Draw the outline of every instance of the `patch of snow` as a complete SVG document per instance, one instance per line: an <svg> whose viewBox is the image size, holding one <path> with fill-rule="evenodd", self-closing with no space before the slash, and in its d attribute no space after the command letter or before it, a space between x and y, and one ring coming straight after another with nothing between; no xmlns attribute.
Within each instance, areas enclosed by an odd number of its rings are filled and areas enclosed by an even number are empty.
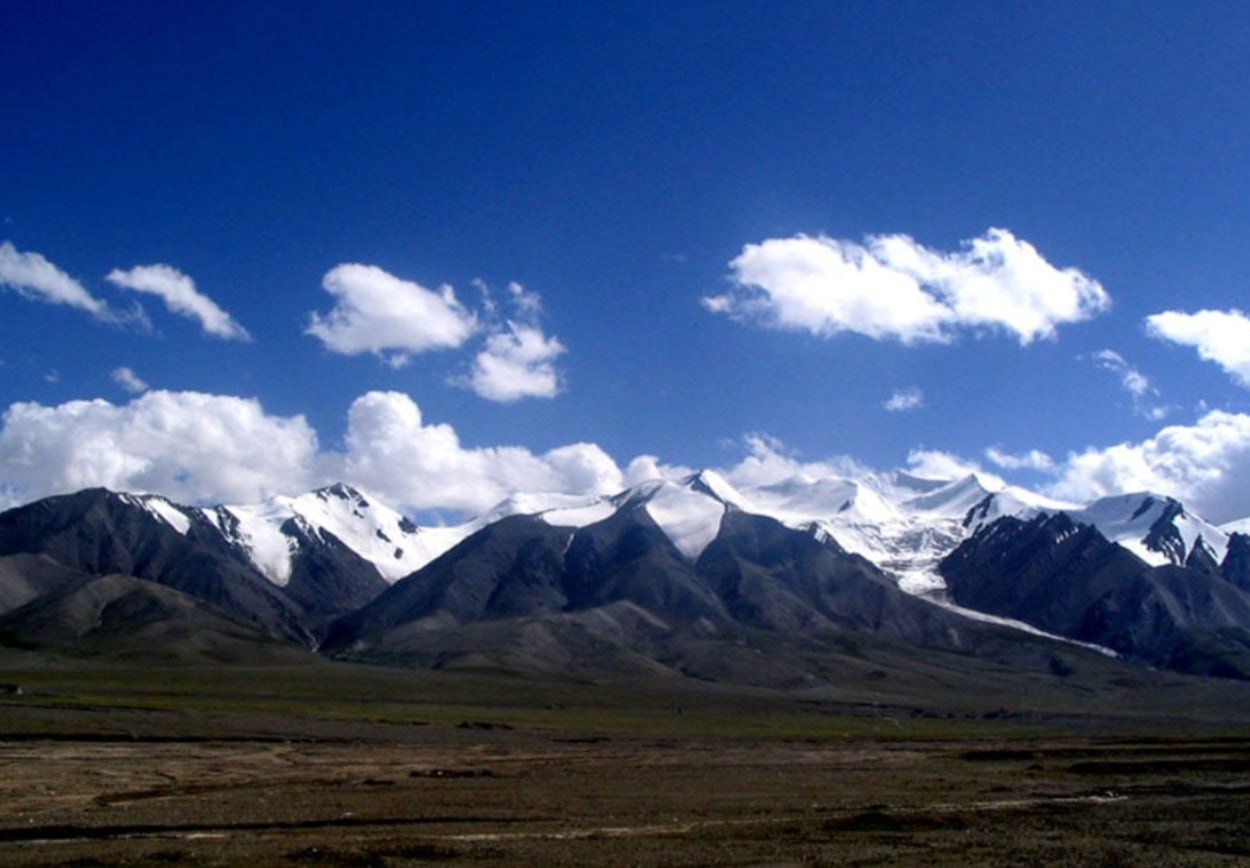
<svg viewBox="0 0 1250 868"><path fill-rule="evenodd" d="M280 526L294 514L283 502L286 498L276 498L268 502L256 505L220 507L221 512L228 514L235 522L235 541L247 551L251 560L258 570L275 584L283 588L290 580L295 542L280 531ZM219 527L226 531L225 522L219 522Z"/></svg>
<svg viewBox="0 0 1250 868"><path fill-rule="evenodd" d="M1250 535L1250 517L1232 521L1219 526L1221 531L1228 535L1235 533Z"/></svg>
<svg viewBox="0 0 1250 868"><path fill-rule="evenodd" d="M1174 502L1163 496L1145 492L1108 496L1095 501L1082 509L1069 511L1069 516L1076 522L1093 525L1108 539L1126 548L1152 566L1160 566L1178 562L1166 553L1149 548L1145 542L1153 526ZM1179 563L1183 563L1200 539L1218 563L1225 558L1228 540L1226 532L1183 509L1171 520L1183 543L1183 552L1179 554Z"/></svg>
<svg viewBox="0 0 1250 868"><path fill-rule="evenodd" d="M328 532L376 567L385 581L393 583L423 567L470 534L476 527L469 524L451 528L417 528L396 511L357 489L340 484L292 498L275 499L319 532Z"/></svg>
<svg viewBox="0 0 1250 868"><path fill-rule="evenodd" d="M747 490L747 495L757 508L753 510L770 516L790 526L817 520L832 520L836 515L844 524L857 523L879 523L899 520L902 516L898 509L879 493L864 483L833 477L814 480L795 477L778 483Z"/></svg>
<svg viewBox="0 0 1250 868"><path fill-rule="evenodd" d="M903 505L909 512L951 518L962 518L975 506L999 489L976 474L970 474L965 477L906 500Z"/></svg>
<svg viewBox="0 0 1250 868"><path fill-rule="evenodd" d="M554 513L569 512L572 520L576 511L584 509L598 509L606 506L609 515L614 508L610 501L599 497L551 492L541 492L529 493L521 492L513 494L501 501L477 518L477 523L482 526L512 515L536 515L545 517ZM552 525L565 525L565 522L551 521Z"/></svg>
<svg viewBox="0 0 1250 868"><path fill-rule="evenodd" d="M647 489L643 507L679 551L688 558L695 560L717 536L727 505L716 497L695 489L685 480L685 484L665 481Z"/></svg>
<svg viewBox="0 0 1250 868"><path fill-rule="evenodd" d="M1083 642L1047 632L1022 621L989 614L963 607L945 600L926 596L929 602L973 620L1011 628L1036 636L1094 651L1108 657L1117 659L1121 656L1112 649L1096 644Z"/></svg>
<svg viewBox="0 0 1250 868"><path fill-rule="evenodd" d="M540 513L542 520L556 527L568 527L581 528L607 519L615 512L617 507L609 500L603 499L591 504L575 507L551 509Z"/></svg>
<svg viewBox="0 0 1250 868"><path fill-rule="evenodd" d="M182 535L186 535L190 528L191 522L189 517L176 506L164 498L156 495L144 495L133 498L132 502L136 503Z"/></svg>
<svg viewBox="0 0 1250 868"><path fill-rule="evenodd" d="M754 508L750 502L718 473L712 470L705 469L686 478L681 484L695 490L709 495L724 504L732 506L745 512L752 512Z"/></svg>

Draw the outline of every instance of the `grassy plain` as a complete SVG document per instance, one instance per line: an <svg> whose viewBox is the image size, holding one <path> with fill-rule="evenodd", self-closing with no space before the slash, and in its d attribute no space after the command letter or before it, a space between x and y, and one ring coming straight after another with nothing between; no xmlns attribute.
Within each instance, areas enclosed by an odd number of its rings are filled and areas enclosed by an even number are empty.
<svg viewBox="0 0 1250 868"><path fill-rule="evenodd" d="M55 661L33 656L0 658L0 680L21 688L0 698L0 862L7 864L291 864L400 865L432 861L498 864L1165 864L1238 864L1250 859L1250 692L1229 682L1168 679L1111 690L1021 688L1011 709L995 694L928 695L904 704L864 686L840 692L785 694L679 681L666 685L600 684L316 663L284 667L133 667Z"/></svg>

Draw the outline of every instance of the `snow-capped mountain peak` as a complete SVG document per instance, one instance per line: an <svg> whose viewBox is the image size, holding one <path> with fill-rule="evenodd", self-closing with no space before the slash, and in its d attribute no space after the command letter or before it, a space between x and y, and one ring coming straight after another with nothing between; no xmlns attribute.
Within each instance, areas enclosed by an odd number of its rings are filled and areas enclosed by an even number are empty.
<svg viewBox="0 0 1250 868"><path fill-rule="evenodd" d="M285 587L292 573L293 561L300 549L299 533L325 544L329 535L372 564L389 584L421 568L465 537L474 528L418 528L404 516L358 488L342 483L292 497L279 495L257 504L225 505L195 511L231 543L243 550L257 569L277 585Z"/></svg>
<svg viewBox="0 0 1250 868"><path fill-rule="evenodd" d="M905 501L903 505L910 512L921 513L948 518L963 517L971 509L987 497L1002 489L1002 485L996 485L977 474L973 473L939 487L915 496Z"/></svg>
<svg viewBox="0 0 1250 868"><path fill-rule="evenodd" d="M719 473L706 469L678 479L652 479L612 496L516 492L477 518L455 527L419 527L368 493L342 482L295 497L274 497L262 503L201 509L182 507L154 494L123 496L184 536L197 521L207 521L275 584L286 585L305 537L327 543L332 537L375 566L382 578L391 583L419 569L476 531L508 515L533 515L554 526L579 528L599 522L622 510L643 509L683 555L695 560L718 535L726 509L770 517L790 527L836 541L844 550L862 555L896 577L903 589L916 593L940 592L945 586L936 565L974 532L1006 515L1027 521L1040 514L1066 513L1075 523L1089 524L1151 565L1186 564L1193 555L1219 564L1225 557L1230 532L1250 530L1250 520L1216 528L1173 499L1149 492L1109 496L1083 506L1057 501L976 473L952 480L927 479L902 472L883 474L867 473L851 478L798 475L779 481L737 488Z"/></svg>
<svg viewBox="0 0 1250 868"><path fill-rule="evenodd" d="M641 509L651 518L683 555L693 560L714 540L719 532L721 521L727 509L755 512L754 506L719 474L710 470L704 470L676 480L664 479L647 480L603 502L612 506L613 510ZM579 518L599 520L611 514L602 505L595 509L581 511ZM544 518L553 524L562 523L556 515L545 514Z"/></svg>
<svg viewBox="0 0 1250 868"><path fill-rule="evenodd" d="M792 477L781 482L759 487L750 491L750 498L764 513L792 526L840 516L843 521L886 522L900 519L898 508L867 483L835 477L812 479L808 477Z"/></svg>
<svg viewBox="0 0 1250 868"><path fill-rule="evenodd" d="M181 534L185 535L190 529L191 519L183 509L160 495L144 494L120 494L122 500L143 509L162 522L168 525Z"/></svg>
<svg viewBox="0 0 1250 868"><path fill-rule="evenodd" d="M375 566L386 581L391 583L421 568L477 529L474 523L452 527L418 527L401 514L358 488L340 483L284 501L287 508L319 533L328 532Z"/></svg>
<svg viewBox="0 0 1250 868"><path fill-rule="evenodd" d="M726 505L745 511L752 511L752 507L748 500L717 472L709 469L704 469L685 478L680 484L688 487L692 490L708 495Z"/></svg>
<svg viewBox="0 0 1250 868"><path fill-rule="evenodd" d="M1250 517L1231 521L1219 526L1221 531L1230 536L1234 533L1239 533L1245 535L1250 535Z"/></svg>
<svg viewBox="0 0 1250 868"><path fill-rule="evenodd" d="M1227 550L1228 534L1223 530L1192 514L1178 500L1151 492L1139 492L1100 498L1081 509L1068 511L1074 521L1094 525L1104 536L1126 548L1151 565L1184 564L1199 541L1217 561L1222 560Z"/></svg>

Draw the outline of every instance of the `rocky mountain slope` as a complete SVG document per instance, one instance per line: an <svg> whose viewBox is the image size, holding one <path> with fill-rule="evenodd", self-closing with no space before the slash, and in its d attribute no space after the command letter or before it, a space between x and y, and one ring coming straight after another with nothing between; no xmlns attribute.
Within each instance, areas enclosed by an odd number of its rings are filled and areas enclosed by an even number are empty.
<svg viewBox="0 0 1250 868"><path fill-rule="evenodd" d="M420 528L376 499L344 484L248 506L188 507L154 496L91 490L45 499L0 514L0 607L9 637L52 635L22 624L37 612L66 612L65 593L80 600L94 577L122 576L140 580L147 598L171 590L265 636L343 657L429 666L488 666L549 671L607 670L763 680L806 677L879 652L894 660L935 654L1033 670L1070 666L1056 661L1117 655L1158 667L1233 677L1250 677L1250 536L1205 522L1174 500L1146 493L1067 505L983 479L927 480L900 473L850 479L798 477L737 490L713 471L680 479L653 480L607 498L521 493L457 527ZM150 619L187 618L186 607L136 606L109 609L132 614L134 631L150 628Z"/></svg>

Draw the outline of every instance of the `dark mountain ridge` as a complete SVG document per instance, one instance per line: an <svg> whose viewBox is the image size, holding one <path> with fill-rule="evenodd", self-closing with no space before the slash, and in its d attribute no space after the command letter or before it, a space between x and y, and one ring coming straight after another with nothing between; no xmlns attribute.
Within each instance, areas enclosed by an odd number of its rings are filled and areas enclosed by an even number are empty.
<svg viewBox="0 0 1250 868"><path fill-rule="evenodd" d="M1156 567L1063 512L993 518L992 502L978 500L962 519L971 535L938 565L949 598L966 612L900 590L898 580L815 524L796 527L755 511L718 477L694 476L681 482L643 486L601 503L588 513L550 511L491 520L425 566L389 585L366 555L298 512L272 529L291 555L279 580L259 568L255 540L238 522L252 513L178 507L164 501L94 489L39 501L0 514L0 641L106 653L111 645L135 654L143 648L126 635L226 648L250 648L256 635L342 659L446 668L499 668L595 678L606 673L792 685L920 666L965 673L987 666L1044 674L1109 665L1094 645L1157 668L1240 678L1250 677L1250 538L1233 533L1221 563L1200 539L1188 547L1177 529L1184 508L1147 497L1123 499L1150 523L1151 539L1184 563ZM369 521L370 504L352 488L315 491L314 508L338 508L338 515ZM108 613L108 628L85 634L76 625L82 612ZM385 543L401 532L409 544L421 532L410 525L378 537ZM939 503L959 486L947 486L925 496ZM1015 619L1043 633L1025 631L993 618ZM130 601L91 607L110 593ZM188 638L198 630L218 635L220 641Z"/></svg>
<svg viewBox="0 0 1250 868"><path fill-rule="evenodd" d="M1019 620L1054 634L1110 648L1128 658L1158 667L1193 673L1250 679L1250 593L1224 577L1238 575L1246 547L1241 541L1231 545L1222 568L1199 546L1184 565L1150 566L1123 547L1109 541L1093 526L1078 524L1063 513L1039 516L1029 521L1004 516L975 533L940 564L950 598L962 606Z"/></svg>
<svg viewBox="0 0 1250 868"><path fill-rule="evenodd" d="M852 649L862 659L865 648L913 646L1042 671L1052 670L1056 654L1089 653L1056 642L966 617L900 591L891 578L862 557L846 553L834 542L728 507L716 537L695 561L683 556L642 508L620 509L606 519L580 528L560 527L531 516L515 516L491 524L419 572L393 585L372 603L332 624L321 650L333 657L379 662L455 667L486 652L543 667L579 652L613 659L602 665L633 670L650 666L702 677L737 677L762 665L749 648L763 636L776 654L775 669L791 672L810 671L802 656L831 659Z"/></svg>

